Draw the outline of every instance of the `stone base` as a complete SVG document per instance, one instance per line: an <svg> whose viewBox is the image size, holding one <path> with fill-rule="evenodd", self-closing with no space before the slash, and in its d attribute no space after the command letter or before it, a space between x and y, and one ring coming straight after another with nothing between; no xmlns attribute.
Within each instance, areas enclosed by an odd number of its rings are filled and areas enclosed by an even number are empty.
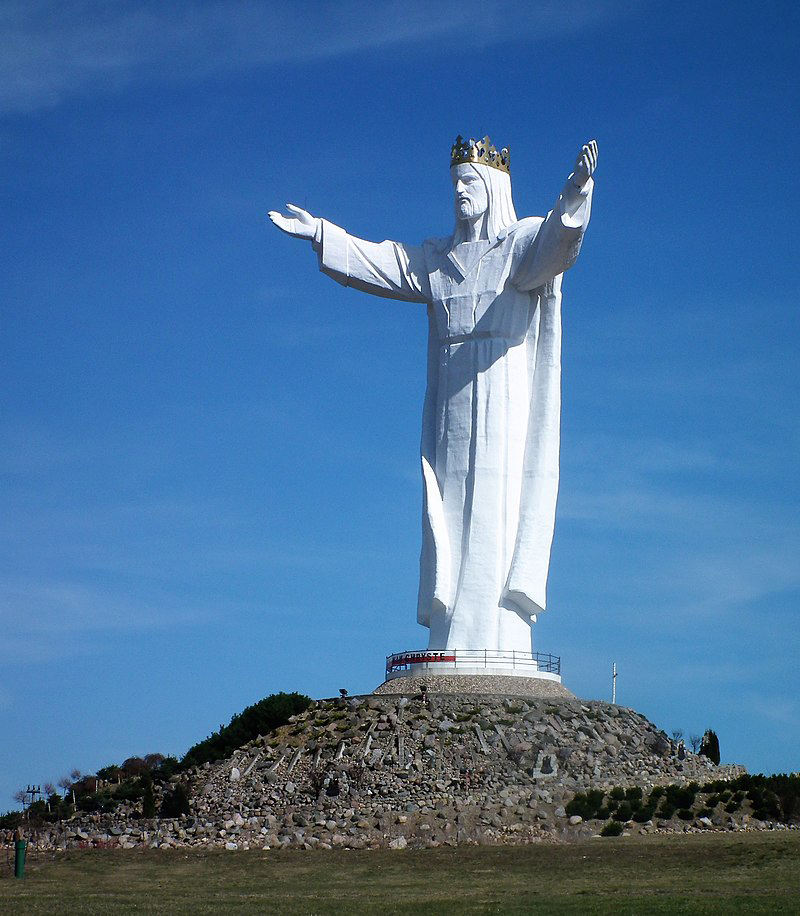
<svg viewBox="0 0 800 916"><path fill-rule="evenodd" d="M531 697L549 699L574 699L575 695L558 681L537 677L480 674L472 675L446 675L439 674L419 677L395 677L386 681L372 692L377 695L391 695L412 696L420 694L424 685L429 693L456 695L475 694Z"/></svg>

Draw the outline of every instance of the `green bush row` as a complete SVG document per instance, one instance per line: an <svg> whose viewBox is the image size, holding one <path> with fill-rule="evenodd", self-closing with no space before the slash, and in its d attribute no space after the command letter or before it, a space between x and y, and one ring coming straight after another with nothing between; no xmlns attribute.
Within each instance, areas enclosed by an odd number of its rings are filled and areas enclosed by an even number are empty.
<svg viewBox="0 0 800 916"><path fill-rule="evenodd" d="M728 814L739 810L745 798L750 800L755 818L790 823L800 821L800 774L778 774L773 776L745 775L731 781L718 780L701 786L695 782L682 786L675 784L654 787L646 800L640 787L614 787L606 793L598 789L577 793L565 808L567 815L579 815L585 820L612 820L622 823L632 820L642 824L656 817L667 821L676 815L683 820L690 820L695 816L711 816L718 805L722 805Z"/></svg>

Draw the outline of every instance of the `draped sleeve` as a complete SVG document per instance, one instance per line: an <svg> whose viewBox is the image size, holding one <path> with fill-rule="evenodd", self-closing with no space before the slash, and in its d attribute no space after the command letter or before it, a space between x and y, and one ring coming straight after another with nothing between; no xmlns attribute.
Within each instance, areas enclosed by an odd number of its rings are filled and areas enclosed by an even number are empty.
<svg viewBox="0 0 800 916"><path fill-rule="evenodd" d="M345 230L326 220L320 220L320 226L313 243L319 259L320 270L345 286L351 286L372 294L388 298L419 302L429 302L431 295L422 246L409 246L392 241L370 242L348 234Z"/></svg>

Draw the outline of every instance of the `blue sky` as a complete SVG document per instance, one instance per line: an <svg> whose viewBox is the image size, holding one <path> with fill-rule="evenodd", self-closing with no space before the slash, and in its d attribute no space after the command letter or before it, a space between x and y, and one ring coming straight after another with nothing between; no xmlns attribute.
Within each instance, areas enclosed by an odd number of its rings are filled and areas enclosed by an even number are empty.
<svg viewBox="0 0 800 916"><path fill-rule="evenodd" d="M266 212L291 200L368 238L414 241L452 231L448 149L456 134L489 135L512 150L514 195L520 216L550 209L583 141L597 136L600 154L593 218L578 264L565 278L562 478L547 611L535 629L536 647L562 655L565 684L583 697L609 699L611 662L619 665L618 698L669 730L718 731L723 758L764 772L800 770L798 392L798 293L795 216L798 209L798 7L792 3L459 3L39 2L0 2L0 475L0 811L18 788L149 752L181 754L246 705L280 689L319 696L371 690L382 681L384 655L426 644L415 614L420 527L419 428L424 385L426 325L423 308L345 290L318 273L311 249L276 232Z"/></svg>

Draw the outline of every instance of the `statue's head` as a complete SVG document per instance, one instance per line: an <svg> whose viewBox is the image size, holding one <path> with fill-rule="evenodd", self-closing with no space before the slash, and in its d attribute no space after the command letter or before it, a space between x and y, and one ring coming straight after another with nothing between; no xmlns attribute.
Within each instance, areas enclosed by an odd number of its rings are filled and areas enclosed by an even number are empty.
<svg viewBox="0 0 800 916"><path fill-rule="evenodd" d="M501 230L517 221L511 193L510 170L510 156L507 147L498 153L486 136L482 141L464 140L459 135L451 151L451 177L455 193L456 228L453 242L458 242L465 234L464 221L474 219L486 213L485 223L486 237L494 241Z"/></svg>

